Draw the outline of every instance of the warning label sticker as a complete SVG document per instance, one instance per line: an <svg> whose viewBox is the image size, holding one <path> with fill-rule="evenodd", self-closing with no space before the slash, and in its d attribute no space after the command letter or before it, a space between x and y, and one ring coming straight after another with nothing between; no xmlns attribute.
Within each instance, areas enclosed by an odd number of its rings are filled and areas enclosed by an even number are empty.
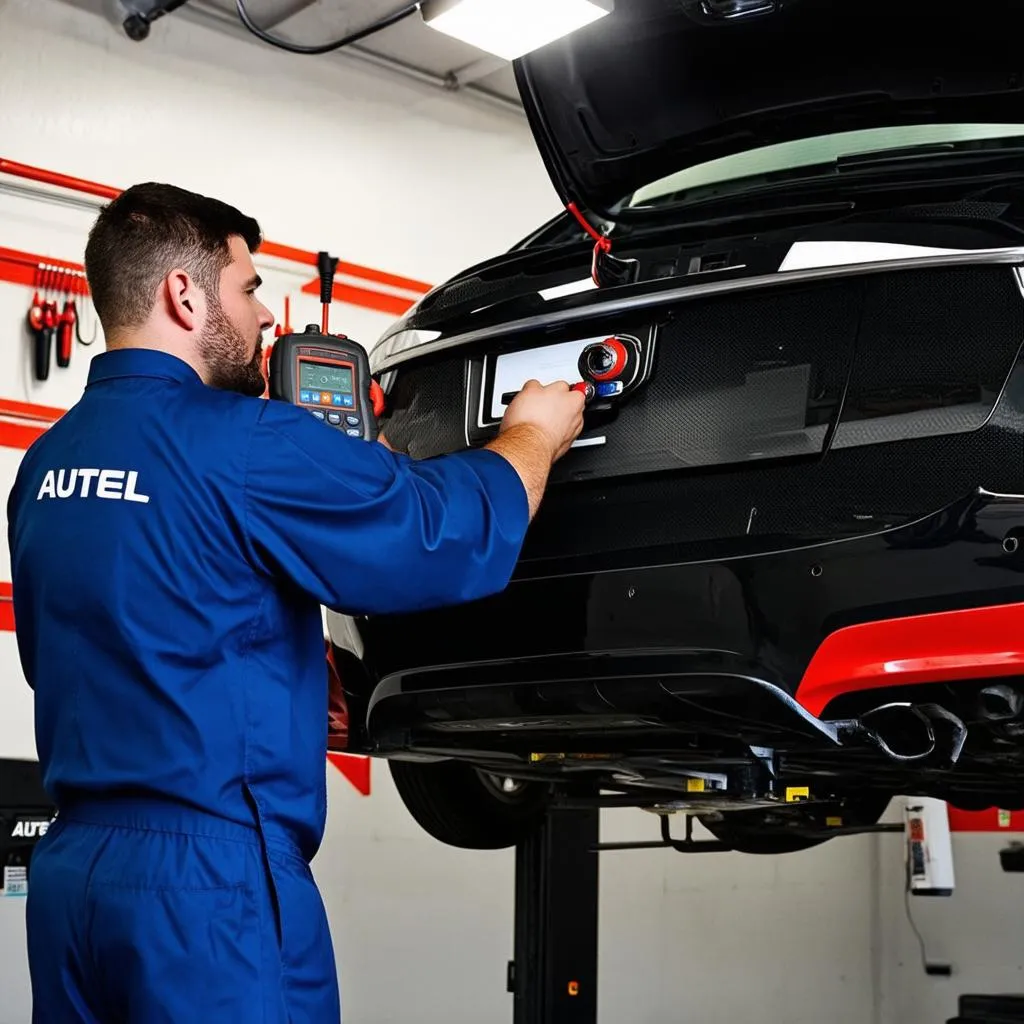
<svg viewBox="0 0 1024 1024"><path fill-rule="evenodd" d="M18 896L26 896L28 889L27 866L5 866L3 878L3 895L7 897Z"/></svg>

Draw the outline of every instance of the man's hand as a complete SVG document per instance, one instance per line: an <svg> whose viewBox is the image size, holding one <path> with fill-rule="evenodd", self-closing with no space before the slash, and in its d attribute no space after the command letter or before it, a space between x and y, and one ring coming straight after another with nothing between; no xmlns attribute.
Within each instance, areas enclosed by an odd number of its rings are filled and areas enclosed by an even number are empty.
<svg viewBox="0 0 1024 1024"><path fill-rule="evenodd" d="M549 442L551 449L550 463L552 464L563 456L580 433L583 426L584 397L580 392L571 390L567 382L559 381L543 387L537 380L529 380L506 409L500 430L504 432L519 425L530 425L542 431Z"/></svg>
<svg viewBox="0 0 1024 1024"><path fill-rule="evenodd" d="M583 428L584 396L562 380L543 387L537 380L529 380L507 408L498 435L487 447L505 457L517 471L527 491L531 520L539 506L552 465L567 452Z"/></svg>

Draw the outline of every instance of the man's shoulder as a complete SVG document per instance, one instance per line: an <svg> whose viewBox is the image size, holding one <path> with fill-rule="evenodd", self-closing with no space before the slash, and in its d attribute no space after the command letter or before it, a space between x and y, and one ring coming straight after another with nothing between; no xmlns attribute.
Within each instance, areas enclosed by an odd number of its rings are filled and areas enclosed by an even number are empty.
<svg viewBox="0 0 1024 1024"><path fill-rule="evenodd" d="M190 402L197 396L200 403L211 415L225 418L227 422L236 424L243 429L259 426L294 426L312 418L308 412L287 402L261 397L253 397L234 392L199 385L189 395Z"/></svg>
<svg viewBox="0 0 1024 1024"><path fill-rule="evenodd" d="M302 410L283 402L209 387L199 384L181 394L177 410L177 422L172 430L183 444L193 447L198 440L213 457L218 449L248 450L253 444L266 442L267 428L276 425L288 431L288 425L301 421Z"/></svg>
<svg viewBox="0 0 1024 1024"><path fill-rule="evenodd" d="M278 474L292 475L305 463L332 463L340 459L347 465L352 459L354 439L315 417L309 410L282 400L259 398L204 389L203 412L196 416L194 426L197 435L209 435L210 441L205 447L209 460L215 461L231 452L240 457L245 464L241 479L248 480L252 474L266 474L275 480Z"/></svg>

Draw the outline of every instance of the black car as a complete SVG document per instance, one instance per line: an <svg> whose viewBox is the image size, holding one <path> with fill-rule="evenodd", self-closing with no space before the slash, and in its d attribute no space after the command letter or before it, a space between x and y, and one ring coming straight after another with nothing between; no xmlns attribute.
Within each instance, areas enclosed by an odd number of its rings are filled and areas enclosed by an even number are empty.
<svg viewBox="0 0 1024 1024"><path fill-rule="evenodd" d="M894 794L934 795L962 808L1024 807L1024 50L1024 5L997 0L977 7L889 0L620 0L612 15L516 63L516 77L537 144L566 212L512 249L437 286L375 345L371 363L388 396L384 428L392 445L422 459L484 443L496 433L505 403L529 376L592 383L583 436L557 466L509 588L489 599L418 615L349 619L331 612L328 622L350 714L346 750L388 758L399 793L421 826L444 843L476 848L511 846L532 828L560 785L579 782L620 802L661 812L686 810L736 850L781 853L875 823Z"/></svg>

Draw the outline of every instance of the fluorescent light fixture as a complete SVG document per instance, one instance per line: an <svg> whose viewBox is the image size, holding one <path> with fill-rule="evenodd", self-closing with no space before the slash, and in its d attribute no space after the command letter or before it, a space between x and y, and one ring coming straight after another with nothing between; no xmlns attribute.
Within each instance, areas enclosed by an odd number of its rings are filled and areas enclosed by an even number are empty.
<svg viewBox="0 0 1024 1024"><path fill-rule="evenodd" d="M435 29L509 61L545 45L593 22L610 12L605 7L588 0L426 0L421 9L424 22Z"/></svg>

